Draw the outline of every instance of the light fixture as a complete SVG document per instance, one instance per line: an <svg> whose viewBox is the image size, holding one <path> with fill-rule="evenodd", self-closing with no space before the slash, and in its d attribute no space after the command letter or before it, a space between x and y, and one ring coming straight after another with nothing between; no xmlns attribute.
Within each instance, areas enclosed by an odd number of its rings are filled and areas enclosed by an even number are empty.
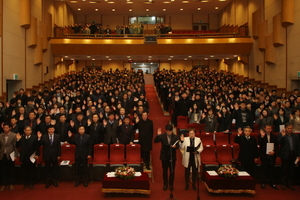
<svg viewBox="0 0 300 200"><path fill-rule="evenodd" d="M152 56L147 56L150 58L152 58Z"/></svg>
<svg viewBox="0 0 300 200"><path fill-rule="evenodd" d="M129 9L130 13L132 10L133 9Z"/></svg>
<svg viewBox="0 0 300 200"><path fill-rule="evenodd" d="M187 60L187 58L184 58L184 60Z"/></svg>
<svg viewBox="0 0 300 200"><path fill-rule="evenodd" d="M112 60L110 57L108 60Z"/></svg>
<svg viewBox="0 0 300 200"><path fill-rule="evenodd" d="M193 56L188 56L190 58Z"/></svg>
<svg viewBox="0 0 300 200"><path fill-rule="evenodd" d="M230 59L228 58L227 56L226 60Z"/></svg>
<svg viewBox="0 0 300 200"><path fill-rule="evenodd" d="M234 55L234 57L237 57L237 55Z"/></svg>
<svg viewBox="0 0 300 200"><path fill-rule="evenodd" d="M197 8L197 10L201 10L201 8Z"/></svg>
<svg viewBox="0 0 300 200"><path fill-rule="evenodd" d="M111 2L107 2L110 4L114 4L116 2L109 1Z"/></svg>
<svg viewBox="0 0 300 200"><path fill-rule="evenodd" d="M127 56L127 58L130 58L132 56Z"/></svg>
<svg viewBox="0 0 300 200"><path fill-rule="evenodd" d="M167 4L172 2L166 1L164 2L163 3Z"/></svg>
<svg viewBox="0 0 300 200"><path fill-rule="evenodd" d="M95 9L95 11L98 11L98 9Z"/></svg>
<svg viewBox="0 0 300 200"><path fill-rule="evenodd" d="M163 9L163 11L166 11L166 9Z"/></svg>
<svg viewBox="0 0 300 200"><path fill-rule="evenodd" d="M87 56L87 58L90 58L90 56Z"/></svg>
<svg viewBox="0 0 300 200"><path fill-rule="evenodd" d="M94 60L95 60L95 58L91 59Z"/></svg>
<svg viewBox="0 0 300 200"><path fill-rule="evenodd" d="M168 60L172 60L170 57Z"/></svg>
<svg viewBox="0 0 300 200"><path fill-rule="evenodd" d="M129 0L127 0L126 4L127 2L127 4L131 4L134 3Z"/></svg>
<svg viewBox="0 0 300 200"><path fill-rule="evenodd" d="M114 12L115 10L113 7L112 11Z"/></svg>
<svg viewBox="0 0 300 200"><path fill-rule="evenodd" d="M218 7L217 5L215 8L216 10L220 8Z"/></svg>
<svg viewBox="0 0 300 200"><path fill-rule="evenodd" d="M85 1L87 0L83 0L81 1Z"/></svg>
<svg viewBox="0 0 300 200"><path fill-rule="evenodd" d="M147 13L149 10L150 9L146 9Z"/></svg>
<svg viewBox="0 0 300 200"><path fill-rule="evenodd" d="M182 3L189 3L189 1L185 0L187 1L182 1Z"/></svg>
<svg viewBox="0 0 300 200"><path fill-rule="evenodd" d="M215 56L213 55L209 56L213 58Z"/></svg>
<svg viewBox="0 0 300 200"><path fill-rule="evenodd" d="M208 0L203 0L200 2L208 2Z"/></svg>
<svg viewBox="0 0 300 200"><path fill-rule="evenodd" d="M109 58L109 56L106 56L106 58Z"/></svg>
<svg viewBox="0 0 300 200"><path fill-rule="evenodd" d="M179 9L182 11L183 11L183 8Z"/></svg>
<svg viewBox="0 0 300 200"><path fill-rule="evenodd" d="M70 3L77 3L77 1L70 1Z"/></svg>
<svg viewBox="0 0 300 200"><path fill-rule="evenodd" d="M227 1L225 0L218 0L222 2Z"/></svg>
<svg viewBox="0 0 300 200"><path fill-rule="evenodd" d="M88 3L97 3L95 1L91 1Z"/></svg>
<svg viewBox="0 0 300 200"><path fill-rule="evenodd" d="M170 56L170 58L173 58L173 56Z"/></svg>
<svg viewBox="0 0 300 200"><path fill-rule="evenodd" d="M151 60L151 58L147 59L150 60Z"/></svg>
<svg viewBox="0 0 300 200"><path fill-rule="evenodd" d="M208 58L205 58L205 60L208 60Z"/></svg>
<svg viewBox="0 0 300 200"><path fill-rule="evenodd" d="M65 56L65 58L68 58L68 56Z"/></svg>
<svg viewBox="0 0 300 200"><path fill-rule="evenodd" d="M80 9L82 8L78 8L78 11L82 10Z"/></svg>

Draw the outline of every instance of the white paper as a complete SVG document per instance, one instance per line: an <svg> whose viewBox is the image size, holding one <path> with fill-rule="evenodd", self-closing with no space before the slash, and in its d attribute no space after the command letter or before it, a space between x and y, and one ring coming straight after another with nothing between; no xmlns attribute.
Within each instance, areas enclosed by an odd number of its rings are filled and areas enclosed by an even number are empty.
<svg viewBox="0 0 300 200"><path fill-rule="evenodd" d="M266 154L269 154L269 152L274 150L274 143L267 143L266 150Z"/></svg>
<svg viewBox="0 0 300 200"><path fill-rule="evenodd" d="M34 157L36 156L36 152L34 152L30 157L30 161L33 163L35 163L35 161L36 161Z"/></svg>
<svg viewBox="0 0 300 200"><path fill-rule="evenodd" d="M13 162L15 159L15 154L14 150L11 154L10 152L10 157Z"/></svg>
<svg viewBox="0 0 300 200"><path fill-rule="evenodd" d="M285 127L285 125L280 125L279 128L280 128L279 132L283 132L282 131Z"/></svg>
<svg viewBox="0 0 300 200"><path fill-rule="evenodd" d="M65 166L65 165L69 165L70 161L69 160L65 160L61 162L60 165Z"/></svg>
<svg viewBox="0 0 300 200"><path fill-rule="evenodd" d="M140 172L135 172L135 176L137 177L142 176L142 173Z"/></svg>
<svg viewBox="0 0 300 200"><path fill-rule="evenodd" d="M172 146L175 146L179 141L178 139Z"/></svg>
<svg viewBox="0 0 300 200"><path fill-rule="evenodd" d="M115 172L108 172L107 175L107 177L115 177Z"/></svg>
<svg viewBox="0 0 300 200"><path fill-rule="evenodd" d="M207 171L207 173L211 176L218 176L217 172L215 171Z"/></svg>
<svg viewBox="0 0 300 200"><path fill-rule="evenodd" d="M239 171L238 175L241 176L250 176L250 174L249 174L245 171Z"/></svg>
<svg viewBox="0 0 300 200"><path fill-rule="evenodd" d="M236 119L232 119L232 124L235 124L236 123Z"/></svg>
<svg viewBox="0 0 300 200"><path fill-rule="evenodd" d="M139 142L139 140L135 140L132 142L137 143Z"/></svg>

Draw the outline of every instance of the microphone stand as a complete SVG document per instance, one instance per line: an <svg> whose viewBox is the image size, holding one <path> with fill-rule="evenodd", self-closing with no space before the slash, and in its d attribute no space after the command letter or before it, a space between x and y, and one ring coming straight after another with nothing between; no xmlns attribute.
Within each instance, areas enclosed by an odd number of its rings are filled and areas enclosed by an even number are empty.
<svg viewBox="0 0 300 200"><path fill-rule="evenodd" d="M199 171L199 174L197 174L197 199L195 200L200 200L200 172L199 160L198 155L196 155L197 165L196 163L197 171L198 173Z"/></svg>
<svg viewBox="0 0 300 200"><path fill-rule="evenodd" d="M175 173L174 172L173 163L172 153L172 150L171 143L169 149L170 147L170 166L171 174ZM176 200L177 200L177 199L173 197L173 190L170 190L170 197L166 200L172 200L170 199Z"/></svg>

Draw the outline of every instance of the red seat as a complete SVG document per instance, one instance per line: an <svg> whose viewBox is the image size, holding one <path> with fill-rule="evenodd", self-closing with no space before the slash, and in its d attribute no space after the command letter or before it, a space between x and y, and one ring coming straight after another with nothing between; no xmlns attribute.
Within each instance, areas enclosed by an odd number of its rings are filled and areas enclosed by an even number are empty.
<svg viewBox="0 0 300 200"><path fill-rule="evenodd" d="M204 145L209 145L214 146L215 144L215 138L214 133L206 132L207 133L202 133L200 137L203 144Z"/></svg>
<svg viewBox="0 0 300 200"><path fill-rule="evenodd" d="M227 133L219 132L215 134L215 139L216 145L228 145L229 143L229 134Z"/></svg>
<svg viewBox="0 0 300 200"><path fill-rule="evenodd" d="M94 151L93 160L92 164L95 165L104 165L106 166L109 162L108 153L109 155L108 149L108 145L104 144L98 144L94 145Z"/></svg>
<svg viewBox="0 0 300 200"><path fill-rule="evenodd" d="M188 116L178 116L177 119L177 128L180 129L187 129L188 127Z"/></svg>
<svg viewBox="0 0 300 200"><path fill-rule="evenodd" d="M216 147L217 157L217 161L221 164L223 165L228 164L232 164L232 162L231 162L233 158L232 155L232 147L229 145L217 145Z"/></svg>
<svg viewBox="0 0 300 200"><path fill-rule="evenodd" d="M121 166L123 166L125 162L125 146L122 144L111 144L110 146L109 161L110 167Z"/></svg>
<svg viewBox="0 0 300 200"><path fill-rule="evenodd" d="M143 161L142 161L141 157L141 153L140 148L141 148L139 144L127 144L126 147L126 162L127 166L140 168L136 170L141 171L143 169L142 166Z"/></svg>
<svg viewBox="0 0 300 200"><path fill-rule="evenodd" d="M233 147L233 158L237 160L240 149L240 146L237 144L235 144L231 147Z"/></svg>
<svg viewBox="0 0 300 200"><path fill-rule="evenodd" d="M61 159L59 160L64 161L69 161L69 165L73 165L75 161L75 152L76 146L74 145L69 144L65 144L61 146Z"/></svg>
<svg viewBox="0 0 300 200"><path fill-rule="evenodd" d="M210 170L216 170L218 168L219 164L217 161L216 156L215 146L213 145L203 145L204 148L202 153L201 154L201 175L204 179L205 171Z"/></svg>

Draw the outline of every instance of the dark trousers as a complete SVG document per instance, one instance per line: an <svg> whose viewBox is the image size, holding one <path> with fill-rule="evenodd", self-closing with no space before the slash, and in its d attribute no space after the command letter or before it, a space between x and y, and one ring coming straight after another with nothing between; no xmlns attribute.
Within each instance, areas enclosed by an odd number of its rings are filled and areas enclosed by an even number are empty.
<svg viewBox="0 0 300 200"><path fill-rule="evenodd" d="M24 185L32 185L34 184L35 176L35 163L32 163L29 159L29 158L27 159L22 162L22 172L24 176Z"/></svg>
<svg viewBox="0 0 300 200"><path fill-rule="evenodd" d="M186 185L189 185L190 170L192 167L192 184L194 185L196 184L197 170L196 166L195 159L190 159L189 162L189 164L187 168L185 168L185 181ZM194 154L193 155L194 157Z"/></svg>
<svg viewBox="0 0 300 200"><path fill-rule="evenodd" d="M53 158L49 160L45 160L45 167L46 179L47 183L53 182L57 181L58 173L58 160L54 158L53 160Z"/></svg>
<svg viewBox="0 0 300 200"><path fill-rule="evenodd" d="M7 158L5 153L1 161L1 169L2 181L2 185L6 186L11 185L13 185L14 179L14 162L12 160L8 159Z"/></svg>
<svg viewBox="0 0 300 200"><path fill-rule="evenodd" d="M295 168L295 164L296 156L294 152L290 152L288 157L286 158L288 159L281 159L282 163L282 185L292 185L293 180L294 178Z"/></svg>
<svg viewBox="0 0 300 200"><path fill-rule="evenodd" d="M162 160L163 175L163 179L164 185L169 186L167 185L173 186L174 182L175 169L175 165L176 161L173 161L172 164L172 166L170 160ZM169 172L169 180L168 177L168 170Z"/></svg>
<svg viewBox="0 0 300 200"><path fill-rule="evenodd" d="M143 160L147 167L148 165L149 167L150 159L150 151L141 151L141 155Z"/></svg>
<svg viewBox="0 0 300 200"><path fill-rule="evenodd" d="M253 162L254 163L249 163L241 162L241 169L239 170L244 171L245 171L251 175L253 177L255 177L255 173L254 175L255 169L255 163Z"/></svg>
<svg viewBox="0 0 300 200"><path fill-rule="evenodd" d="M81 179L85 182L89 181L88 180L88 165L87 167L88 160L86 159L81 159L79 158L75 160L75 172L76 174L75 181L80 181Z"/></svg>
<svg viewBox="0 0 300 200"><path fill-rule="evenodd" d="M261 159L262 181L261 179L262 184L265 184L267 180L269 180L269 184L273 185L274 184L275 176L274 169L275 171L275 159L273 157L269 156L268 157Z"/></svg>

